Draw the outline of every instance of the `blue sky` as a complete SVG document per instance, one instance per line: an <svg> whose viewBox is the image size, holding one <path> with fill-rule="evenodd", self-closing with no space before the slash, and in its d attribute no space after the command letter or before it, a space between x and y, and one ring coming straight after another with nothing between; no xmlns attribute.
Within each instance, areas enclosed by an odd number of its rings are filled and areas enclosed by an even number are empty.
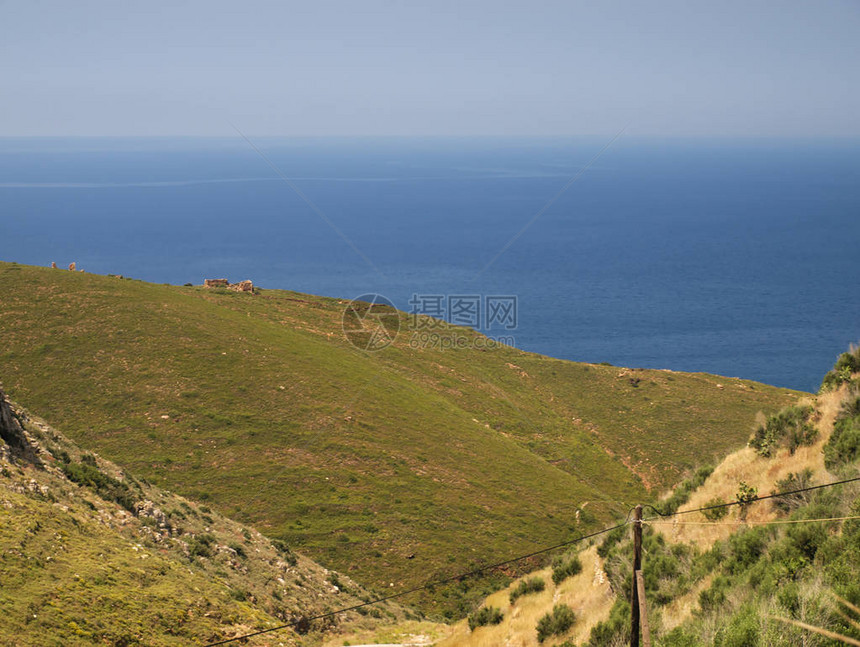
<svg viewBox="0 0 860 647"><path fill-rule="evenodd" d="M0 0L0 135L196 135L235 136L230 121L250 135L611 135L628 123L630 134L669 136L860 136L860 1L791 2L539 2L475 1L382 2L378 0L285 2L49 2Z"/></svg>

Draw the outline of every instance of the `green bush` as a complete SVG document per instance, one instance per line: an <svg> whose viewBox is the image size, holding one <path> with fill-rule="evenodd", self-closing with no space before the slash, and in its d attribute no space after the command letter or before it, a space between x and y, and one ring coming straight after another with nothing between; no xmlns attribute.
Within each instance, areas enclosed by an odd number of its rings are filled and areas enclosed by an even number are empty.
<svg viewBox="0 0 860 647"><path fill-rule="evenodd" d="M545 583L543 579L539 577L531 577L520 582L515 589L512 590L510 594L510 601L512 605L516 600L521 597L528 594L542 592L545 588Z"/></svg>
<svg viewBox="0 0 860 647"><path fill-rule="evenodd" d="M583 567L579 557L576 555L570 558L566 558L562 557L556 560L553 566L552 577L552 581L556 586L566 579L580 573Z"/></svg>
<svg viewBox="0 0 860 647"><path fill-rule="evenodd" d="M801 472L796 473L790 473L783 479L777 481L774 494L784 492L792 492L810 487L813 482L813 473L811 469L807 468ZM773 507L781 512L788 513L808 503L810 494L806 492L796 492L798 493L789 494L773 499Z"/></svg>
<svg viewBox="0 0 860 647"><path fill-rule="evenodd" d="M726 593L729 587L730 581L724 576L720 575L715 577L710 587L700 592L699 597L699 603L702 611L707 612L713 611L720 607L726 600Z"/></svg>
<svg viewBox="0 0 860 647"><path fill-rule="evenodd" d="M273 546L282 556L287 563L291 566L295 566L298 562L298 556L294 553L286 542L280 539L272 539L271 542ZM250 540L250 534L245 538Z"/></svg>
<svg viewBox="0 0 860 647"><path fill-rule="evenodd" d="M608 645L625 644L631 632L631 608L628 600L619 596L613 605L608 619L598 623L591 630L587 647L604 647Z"/></svg>
<svg viewBox="0 0 860 647"><path fill-rule="evenodd" d="M606 559L614 546L616 546L629 532L625 526L620 527L615 529L606 534L604 539L599 545L597 549L597 553L602 559Z"/></svg>
<svg viewBox="0 0 860 647"><path fill-rule="evenodd" d="M736 494L736 500L739 505L740 503L740 515L742 519L745 519L749 505L757 499L757 489L749 485L744 481L740 481L738 490Z"/></svg>
<svg viewBox="0 0 860 647"><path fill-rule="evenodd" d="M723 567L730 573L741 573L756 563L764 553L770 537L768 527L757 527L749 529L738 531L729 538L729 556Z"/></svg>
<svg viewBox="0 0 860 647"><path fill-rule="evenodd" d="M671 514L677 511L679 507L688 501L692 493L704 484L708 477L713 473L714 467L709 465L705 465L697 469L692 476L685 480L674 489L669 498L664 501L661 506L663 514Z"/></svg>
<svg viewBox="0 0 860 647"><path fill-rule="evenodd" d="M837 388L842 384L849 381L853 373L860 372L860 347L852 349L848 352L843 353L839 356L833 369L826 374L823 380L820 391L825 392Z"/></svg>
<svg viewBox="0 0 860 647"><path fill-rule="evenodd" d="M471 631L481 626L496 625L500 623L504 617L502 612L497 607L485 607L468 616L468 625Z"/></svg>
<svg viewBox="0 0 860 647"><path fill-rule="evenodd" d="M713 521L718 521L724 518L729 513L729 508L724 500L718 497L714 497L705 503L705 508L713 508L704 510L702 512L706 519ZM721 507L713 507L715 506L723 506Z"/></svg>
<svg viewBox="0 0 860 647"><path fill-rule="evenodd" d="M757 647L761 642L759 620L755 608L751 606L745 606L735 614L731 618L727 623L719 627L714 637L714 647Z"/></svg>
<svg viewBox="0 0 860 647"><path fill-rule="evenodd" d="M552 612L544 615L538 622L536 627L538 640L541 643L549 637L565 633L576 621L576 614L570 606L563 604L556 604Z"/></svg>
<svg viewBox="0 0 860 647"><path fill-rule="evenodd" d="M699 647L705 644L689 630L683 627L677 627L672 630L663 636L659 643L660 647Z"/></svg>
<svg viewBox="0 0 860 647"><path fill-rule="evenodd" d="M834 470L857 461L860 457L860 396L855 396L844 404L835 422L832 434L824 448L825 467L830 470Z"/></svg>
<svg viewBox="0 0 860 647"><path fill-rule="evenodd" d="M793 454L797 447L804 445L811 445L817 436L817 428L809 421L814 407L797 405L788 407L767 418L766 422L758 427L749 443L761 456L767 457L771 456L775 448L782 444L786 445Z"/></svg>
<svg viewBox="0 0 860 647"><path fill-rule="evenodd" d="M212 534L206 533L201 533L194 538L189 544L189 551L192 556L212 557L212 546L215 542L215 538Z"/></svg>
<svg viewBox="0 0 860 647"><path fill-rule="evenodd" d="M69 480L92 489L103 499L115 502L130 512L134 513L137 500L125 483L111 477L89 463L78 463L68 462L61 466L62 471Z"/></svg>

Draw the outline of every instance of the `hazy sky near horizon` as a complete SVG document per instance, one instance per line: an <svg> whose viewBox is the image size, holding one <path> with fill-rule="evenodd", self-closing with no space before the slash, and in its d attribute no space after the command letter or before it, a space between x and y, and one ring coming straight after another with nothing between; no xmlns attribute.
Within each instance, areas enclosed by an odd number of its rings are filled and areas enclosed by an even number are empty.
<svg viewBox="0 0 860 647"><path fill-rule="evenodd" d="M292 2L122 2L0 1L0 135L196 135L235 136L230 121L250 135L493 135L614 134L627 123L631 134L670 136L860 136L860 1L803 2L510 2L505 0L397 2L375 0Z"/></svg>

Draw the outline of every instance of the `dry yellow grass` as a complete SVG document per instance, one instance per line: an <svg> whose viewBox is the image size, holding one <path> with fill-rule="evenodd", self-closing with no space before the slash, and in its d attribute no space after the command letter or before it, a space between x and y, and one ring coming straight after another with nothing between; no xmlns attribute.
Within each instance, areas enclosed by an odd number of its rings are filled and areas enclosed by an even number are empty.
<svg viewBox="0 0 860 647"><path fill-rule="evenodd" d="M679 511L689 510L705 506L715 497L728 502L734 501L739 482L743 481L755 488L761 497L774 491L776 482L784 478L790 473L796 473L808 468L812 470L815 483L822 483L834 479L825 470L822 450L832 431L834 420L845 395L844 388L836 391L817 396L814 400L804 399L797 404L815 404L820 415L816 424L819 433L815 443L810 446L799 447L792 456L787 449L780 449L770 458L760 457L753 448L746 447L727 456L717 467L702 486L692 494L689 501L680 507ZM672 522L660 522L653 525L666 536L669 541L693 544L701 550L707 549L717 541L725 539L739 528L739 507L731 507L723 522L717 524L685 525L685 522L706 522L704 515L697 513L675 517ZM747 521L753 523L769 521L776 518L773 506L764 503L750 505L747 514Z"/></svg>
<svg viewBox="0 0 860 647"><path fill-rule="evenodd" d="M538 645L536 627L538 620L557 603L569 604L577 615L577 621L572 629L564 636L547 640L541 645L550 647L571 638L576 643L586 640L593 626L608 617L614 598L603 570L602 560L596 554L596 547L592 546L579 554L584 568L581 573L564 581L557 587L552 584L551 569L544 569L529 575L542 577L547 585L543 592L520 597L513 606L509 602L509 594L519 581L514 582L507 589L494 593L486 599L484 605L498 607L504 612L504 620L498 625L478 628L471 633L465 620L458 623L449 637L438 643L437 647L534 647Z"/></svg>
<svg viewBox="0 0 860 647"><path fill-rule="evenodd" d="M319 647L341 647L345 645L400 645L404 647L424 647L430 645L435 645L438 641L451 632L451 626L427 621L407 621L394 625L350 633L338 634L330 637L322 643Z"/></svg>
<svg viewBox="0 0 860 647"><path fill-rule="evenodd" d="M588 639L592 626L607 618L615 598L604 575L602 562L593 546L581 553L583 572L555 587L551 584L551 572L548 568L531 574L544 578L548 586L544 592L519 599L512 609L508 601L509 592L516 584L487 598L484 605L498 607L505 613L505 619L497 626L479 628L471 633L465 621L457 624L447 638L437 643L438 647L534 647L538 645L535 627L539 618L557 602L567 603L576 611L578 620L573 629L565 636L545 641L544 645L550 647L571 638L576 644ZM825 470L822 450L832 431L835 417L847 393L844 388L801 401L797 404L813 404L818 412L817 426L819 434L814 445L798 448L793 455L785 448L768 458L760 457L753 449L746 447L727 456L680 510L689 510L705 506L711 499L720 498L727 502L734 501L741 480L757 489L759 496L774 492L776 482L793 473L811 468L815 483L831 482L834 478ZM723 522L711 525L700 512L676 517L677 522L653 523L669 542L694 544L698 550L705 550L719 540L725 539L740 527L737 507L732 507ZM712 577L706 577L688 593L661 609L661 626L667 630L679 625L697 609L699 593L710 585ZM777 518L772 506L765 502L749 506L747 517L749 523L767 522ZM679 522L706 522L701 525L685 525Z"/></svg>

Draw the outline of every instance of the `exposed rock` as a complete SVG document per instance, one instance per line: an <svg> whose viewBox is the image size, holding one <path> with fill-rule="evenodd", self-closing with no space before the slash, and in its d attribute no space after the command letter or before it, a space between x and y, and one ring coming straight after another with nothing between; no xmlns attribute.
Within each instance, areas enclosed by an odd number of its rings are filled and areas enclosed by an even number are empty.
<svg viewBox="0 0 860 647"><path fill-rule="evenodd" d="M254 288L252 280L246 280L231 284L226 278L224 279L204 279L204 287L211 288L226 288L232 291L254 293Z"/></svg>
<svg viewBox="0 0 860 647"><path fill-rule="evenodd" d="M251 280L245 280L238 283L229 285L228 288L229 289L240 292L253 292L254 287Z"/></svg>
<svg viewBox="0 0 860 647"><path fill-rule="evenodd" d="M5 393L0 389L0 436L4 444L0 449L0 456L7 460L19 458L40 466L41 462L38 456L38 450L34 448L33 444L17 418L12 411L6 399Z"/></svg>

